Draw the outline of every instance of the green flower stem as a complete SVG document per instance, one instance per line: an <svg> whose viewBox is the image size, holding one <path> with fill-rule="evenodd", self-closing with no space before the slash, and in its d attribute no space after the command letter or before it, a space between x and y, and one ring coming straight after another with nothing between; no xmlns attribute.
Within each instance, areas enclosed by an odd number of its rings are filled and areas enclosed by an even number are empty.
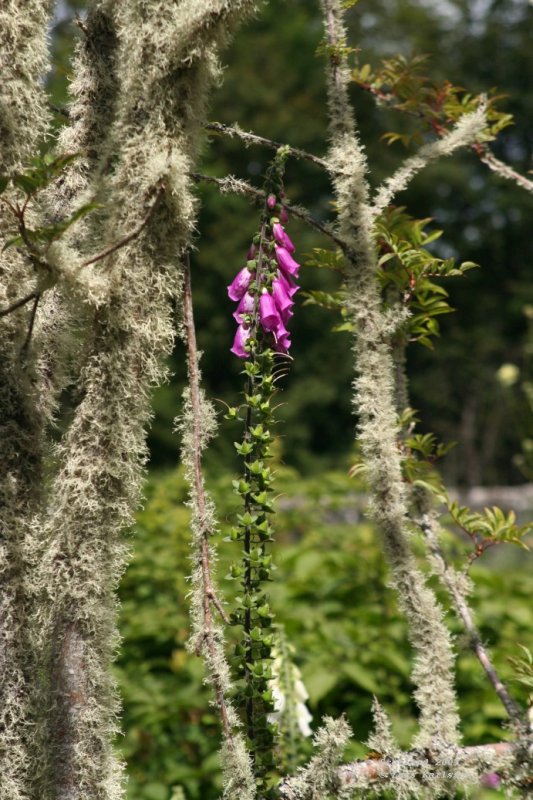
<svg viewBox="0 0 533 800"><path fill-rule="evenodd" d="M254 309L252 318L251 337L255 340L258 330L258 313L260 288L262 280L263 256L263 243L265 239L267 219L267 211L265 203L261 228L255 285ZM245 596L251 597L253 593L252 570L250 557L251 553L252 535L252 528L248 525L245 530L244 543L244 573L243 588ZM253 678L249 665L253 663L253 649L251 637L252 623L251 607L246 607L244 623L244 632L247 643L246 650L244 679L246 686L252 686ZM250 742L254 742L254 706L252 697L247 697L245 710L247 731ZM248 403L246 413L244 442L253 442L251 433L253 418L252 406ZM252 453L244 457L244 472L246 481L251 487L253 479L249 468L252 461ZM256 395L257 381L254 375L248 373L247 388L247 396L251 397ZM245 513L253 515L253 502L250 490L245 495L244 501ZM252 363L257 363L254 357Z"/></svg>
<svg viewBox="0 0 533 800"><path fill-rule="evenodd" d="M266 549L272 540L272 528L268 517L273 511L271 496L272 475L265 463L270 456L270 425L272 421L271 402L274 391L275 355L260 324L259 299L263 290L270 287L274 272L274 245L271 229L271 217L276 218L276 210L269 207L268 196L274 193L279 199L286 152L282 151L277 155L267 173L265 189L265 200L259 233L254 240L258 252L249 267L256 274L250 289L254 296L254 309L245 322L251 327L247 345L249 356L244 363L245 387L243 406L244 426L242 441L234 445L243 459L242 479L234 481L235 492L242 497L243 512L238 518L238 525L232 530L231 539L242 543L242 561L232 566L230 577L241 581L241 594L237 599L237 607L232 616L233 624L242 626L242 637L236 648L238 676L243 682L243 714L258 792L261 798L269 797L271 780L267 777L273 766L274 734L275 726L268 721L268 716L274 709L268 682L271 678L271 666L273 637L271 631L273 617L263 585L270 580L271 558ZM230 418L238 418L238 409L231 409Z"/></svg>

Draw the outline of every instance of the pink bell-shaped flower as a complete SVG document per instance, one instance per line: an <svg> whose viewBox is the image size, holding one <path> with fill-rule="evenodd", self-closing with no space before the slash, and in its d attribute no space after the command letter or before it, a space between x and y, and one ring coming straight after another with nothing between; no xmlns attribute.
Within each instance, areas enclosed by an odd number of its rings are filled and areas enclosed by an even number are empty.
<svg viewBox="0 0 533 800"><path fill-rule="evenodd" d="M277 278L290 298L291 298L299 291L299 287L292 281L292 278L286 276L280 271L278 271L278 278Z"/></svg>
<svg viewBox="0 0 533 800"><path fill-rule="evenodd" d="M300 266L292 257L288 250L280 246L275 247L276 258L280 268L286 275L296 277L297 279Z"/></svg>
<svg viewBox="0 0 533 800"><path fill-rule="evenodd" d="M279 278L275 278L272 283L272 294L277 308L283 321L286 321L292 314L291 309L294 304L289 295L283 283Z"/></svg>
<svg viewBox="0 0 533 800"><path fill-rule="evenodd" d="M291 240L280 223L274 223L273 227L273 231L274 237L277 243L286 249L291 254L294 252L295 248Z"/></svg>
<svg viewBox="0 0 533 800"><path fill-rule="evenodd" d="M241 269L232 282L227 288L229 298L234 301L239 301L243 296L247 290L254 274L246 267Z"/></svg>
<svg viewBox="0 0 533 800"><path fill-rule="evenodd" d="M283 324L280 315L273 298L269 293L265 291L261 294L259 302L259 309L261 325L265 331L276 331L279 326Z"/></svg>
<svg viewBox="0 0 533 800"><path fill-rule="evenodd" d="M276 341L276 349L280 352L287 352L291 345L290 334L285 327L284 323L280 320L279 324L274 332L274 334Z"/></svg>
<svg viewBox="0 0 533 800"><path fill-rule="evenodd" d="M240 325L239 326L236 332L231 352L240 358L247 358L249 355L245 348L245 344L250 337L250 329Z"/></svg>
<svg viewBox="0 0 533 800"><path fill-rule="evenodd" d="M253 313L254 307L254 297L247 291L243 296L240 301L236 310L233 315L233 316L237 323L242 323L244 315Z"/></svg>

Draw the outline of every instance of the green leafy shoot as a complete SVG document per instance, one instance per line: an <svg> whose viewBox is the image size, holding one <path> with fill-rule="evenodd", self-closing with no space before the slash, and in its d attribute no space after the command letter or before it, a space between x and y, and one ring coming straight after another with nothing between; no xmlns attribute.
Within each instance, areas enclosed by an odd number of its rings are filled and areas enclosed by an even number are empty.
<svg viewBox="0 0 533 800"><path fill-rule="evenodd" d="M515 671L515 680L523 685L533 693L533 654L528 648L523 645L519 644L519 648L522 650L523 656L521 657L509 657L508 659Z"/></svg>
<svg viewBox="0 0 533 800"><path fill-rule="evenodd" d="M2 178L26 194L32 196L38 191L45 188L60 175L67 165L78 158L80 154L77 153L73 154L65 154L54 159L48 154L41 158L36 158L32 160L32 166L23 172L16 173L8 178Z"/></svg>
<svg viewBox="0 0 533 800"><path fill-rule="evenodd" d="M305 266L332 270L345 275L345 261L344 256L340 248L332 250L321 248L313 248L312 254L305 254Z"/></svg>
<svg viewBox="0 0 533 800"><path fill-rule="evenodd" d="M333 327L333 331L353 331L353 325L349 318L346 301L347 296L346 289L342 285L339 289L329 292L321 290L311 290L300 293L304 299L303 306L314 305L332 311L341 317L342 321ZM321 248L313 248L312 254L307 255L304 263L306 267L312 267L329 270L340 274L345 278L345 259L339 247L333 250Z"/></svg>
<svg viewBox="0 0 533 800"><path fill-rule="evenodd" d="M411 453L416 452L424 460L433 463L444 456L455 446L455 442L445 444L438 442L436 436L431 433L426 434L415 434L409 437L405 441L405 446Z"/></svg>
<svg viewBox="0 0 533 800"><path fill-rule="evenodd" d="M440 334L437 317L455 310L449 304L447 290L433 280L461 276L478 265L468 261L458 264L453 258L441 259L429 250L429 245L441 237L442 230L427 230L432 219L415 219L405 212L405 207L389 207L376 219L376 242L380 280L386 304L392 305L400 303L408 307L410 313L406 333L409 342L417 342L428 348L433 349L432 339ZM334 291L312 290L302 293L305 300L304 305L316 305L339 314L343 320L333 328L337 331L353 331L353 325L346 307L346 289L342 286ZM340 249L331 250L315 247L305 262L306 266L327 269L345 276L345 262Z"/></svg>
<svg viewBox="0 0 533 800"><path fill-rule="evenodd" d="M443 259L436 256L427 247L443 235L441 230L426 231L431 219L415 219L406 213L404 207L390 207L383 212L376 222L376 241L378 252L379 275L384 297L393 303L401 302L411 310L407 333L409 341L417 342L433 350L432 337L439 336L439 326L436 317L454 311L448 302L448 292L440 285L431 279L462 276L477 265L472 262L463 262L458 266L453 258Z"/></svg>
<svg viewBox="0 0 533 800"><path fill-rule="evenodd" d="M50 226L45 226L33 229L25 227L24 232L24 236L20 234L8 240L4 245L3 250L7 249L14 246L19 247L29 243L36 246L42 245L46 248L53 242L60 238L65 232L69 228L76 222L102 206L97 203L88 203L83 205L72 213L69 217L62 221Z"/></svg>
<svg viewBox="0 0 533 800"><path fill-rule="evenodd" d="M533 522L521 526L516 524L516 515L513 510L506 514L499 507L484 508L482 512L476 512L455 502L448 502L448 510L453 521L470 539L474 548L468 559L467 568L476 559L482 555L489 548L497 544L506 543L512 543L529 550L528 546L524 540L527 534L533 531Z"/></svg>
<svg viewBox="0 0 533 800"><path fill-rule="evenodd" d="M487 101L487 115L488 125L481 135L479 147L483 147L483 143L494 140L501 131L513 123L512 115L499 110L496 104L504 98L491 90L487 96L468 93L463 87L454 85L448 81L436 82L425 74L428 56L420 55L410 58L400 55L383 60L375 70L369 63L358 67L352 71L352 80L359 86L372 94L380 104L389 106L417 120L419 125L410 133L394 131L385 133L383 138L390 144L399 141L405 146L421 144L429 132L441 137L465 114L472 112L483 102Z"/></svg>
<svg viewBox="0 0 533 800"><path fill-rule="evenodd" d="M324 38L317 47L315 53L316 56L323 56L339 64L344 58L349 58L350 56L358 53L359 49L349 46L345 39L337 44L331 44ZM353 5L359 0L351 0L351 4Z"/></svg>
<svg viewBox="0 0 533 800"><path fill-rule="evenodd" d="M447 494L441 476L436 467L436 463L441 459L455 446L455 442L445 444L438 441L435 435L431 433L423 434L414 433L399 442L403 454L402 471L405 482L411 486L423 488L431 494L439 502L447 502Z"/></svg>

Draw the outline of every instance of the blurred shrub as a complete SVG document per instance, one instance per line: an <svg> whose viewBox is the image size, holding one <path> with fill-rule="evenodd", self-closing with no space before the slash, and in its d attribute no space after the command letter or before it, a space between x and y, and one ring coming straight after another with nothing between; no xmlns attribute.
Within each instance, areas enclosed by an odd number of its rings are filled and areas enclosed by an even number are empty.
<svg viewBox="0 0 533 800"><path fill-rule="evenodd" d="M399 615L375 532L363 515L364 500L353 481L340 472L303 480L293 471L280 466L277 485L285 492L278 500L276 560L278 567L271 597L280 622L284 623L310 696L309 705L316 725L324 713L335 715L346 712L357 739L349 756L361 756L366 749L360 744L369 734L371 695L375 693L391 713L396 734L405 747L416 727L409 678L410 653L403 619ZM123 645L117 669L125 706L124 738L119 744L128 762L129 782L128 797L135 800L168 800L185 795L186 800L214 800L219 796L218 767L218 727L202 677L201 661L184 650L188 632L187 605L189 554L185 482L179 471L151 479L144 509L139 513L132 560L121 585ZM533 579L525 557L523 568L507 571L508 559L499 559L497 551L486 565L475 566L476 595L473 601L484 639L492 648L503 678L513 678L507 657L520 655L518 642L531 647L531 599ZM458 636L458 683L466 743L489 741L502 736L503 711L462 639L460 625L449 615L449 622ZM238 502L231 492L231 478L211 478L210 487L217 504L221 521L219 583L230 600L233 584L224 580L233 545L222 541ZM447 544L456 557L462 555L463 543L451 534ZM511 686L520 696L518 683Z"/></svg>

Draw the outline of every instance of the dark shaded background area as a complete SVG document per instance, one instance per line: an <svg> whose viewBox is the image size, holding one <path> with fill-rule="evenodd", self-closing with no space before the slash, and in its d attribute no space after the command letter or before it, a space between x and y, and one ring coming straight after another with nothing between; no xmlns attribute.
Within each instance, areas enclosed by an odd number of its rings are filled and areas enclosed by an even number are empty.
<svg viewBox="0 0 533 800"><path fill-rule="evenodd" d="M518 385L504 390L495 375L503 363L515 363L527 378L527 321L523 307L533 303L533 287L527 276L532 256L533 196L495 176L468 151L425 170L399 199L415 217L431 216L446 233L437 245L439 253L477 262L482 268L446 285L457 313L441 319L442 338L433 353L413 345L409 358L413 406L421 411L422 429L461 443L447 458L444 469L450 482L462 484L520 483L525 478L513 462L530 421ZM531 166L533 99L532 7L516 0L450 1L437 4L411 0L361 0L350 14L351 45L361 48L358 60L376 64L382 55L428 53L427 72L436 79L446 78L474 93L497 87L504 96L501 107L515 115L515 126L504 131L493 147L497 155L525 174ZM317 5L306 0L272 0L254 23L243 29L227 54L223 85L214 97L210 118L228 123L239 122L242 128L322 154L327 146L322 60L314 54L322 36ZM348 465L353 446L354 418L348 401L352 367L349 335L331 332L335 316L314 307L299 307L293 319L293 367L284 389L283 459L305 473ZM218 189L201 187L197 247L193 257L193 280L204 377L209 394L234 404L239 365L229 352L233 333L232 306L224 288L241 265L259 215L244 199L219 195ZM375 182L389 174L406 154L401 144L388 147L380 138L385 131L411 125L354 87L353 99ZM183 353L178 345L171 367L173 378L154 397L155 420L150 439L153 466L166 466L176 463L178 442L171 429L184 379ZM259 185L270 155L262 148L245 149L240 142L210 135L201 170L221 177L229 172ZM331 196L327 180L313 165L290 162L287 172L287 192L291 200L305 204L318 219L331 215ZM67 19L75 7L82 13L83 3L62 4L53 39L58 67L50 81L55 104L63 104L73 30ZM325 242L294 219L289 228L300 258ZM313 268L304 268L303 288L334 287L335 277ZM214 463L231 448L232 430L223 430L210 457Z"/></svg>

